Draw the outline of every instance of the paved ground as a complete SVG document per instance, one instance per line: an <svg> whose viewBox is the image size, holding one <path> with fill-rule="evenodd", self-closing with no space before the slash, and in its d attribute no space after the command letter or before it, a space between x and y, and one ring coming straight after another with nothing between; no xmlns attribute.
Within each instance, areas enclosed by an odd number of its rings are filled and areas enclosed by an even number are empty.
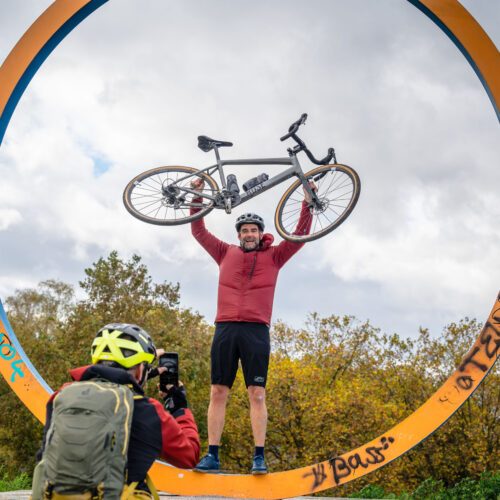
<svg viewBox="0 0 500 500"><path fill-rule="evenodd" d="M0 500L29 500L30 491L16 491L14 492L0 492ZM226 497L217 497L213 496L209 497L198 497L176 496L169 495L160 493L160 500L165 500L223 500L221 499L227 500ZM302 500L321 500L321 497L296 497ZM341 499L330 497L324 500L341 500Z"/></svg>

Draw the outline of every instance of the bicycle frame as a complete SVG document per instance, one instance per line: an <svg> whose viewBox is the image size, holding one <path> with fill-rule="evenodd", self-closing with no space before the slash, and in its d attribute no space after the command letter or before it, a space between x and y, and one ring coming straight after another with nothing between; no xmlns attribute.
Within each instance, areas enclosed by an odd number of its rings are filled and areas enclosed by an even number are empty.
<svg viewBox="0 0 500 500"><path fill-rule="evenodd" d="M218 148L214 148L216 156L217 163L203 169L199 169L197 173L206 173L212 176L218 170L222 187L221 192L227 191L227 187L226 178L224 172L224 166L247 165L290 165L290 167L284 171L279 173L260 184L253 187L239 195L239 199L235 200L232 204L233 208L242 204L256 196L295 176L299 178L306 189L315 201L316 195L309 186L296 155L288 157L280 158L247 159L221 160L219 155ZM216 208L224 208L218 203L218 198L209 194L183 187L183 191L191 193L213 201ZM189 174L176 181L177 184L195 174Z"/></svg>

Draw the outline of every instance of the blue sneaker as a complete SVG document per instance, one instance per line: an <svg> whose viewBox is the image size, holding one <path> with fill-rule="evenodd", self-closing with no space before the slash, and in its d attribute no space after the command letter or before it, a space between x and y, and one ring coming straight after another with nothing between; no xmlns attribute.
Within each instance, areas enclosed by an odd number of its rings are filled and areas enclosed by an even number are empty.
<svg viewBox="0 0 500 500"><path fill-rule="evenodd" d="M208 453L198 463L193 470L198 472L207 473L219 473L220 469L220 460L216 458L212 453Z"/></svg>
<svg viewBox="0 0 500 500"><path fill-rule="evenodd" d="M267 474L268 470L267 466L265 462L264 456L260 455L258 455L253 457L253 463L251 471L252 474L255 475Z"/></svg>

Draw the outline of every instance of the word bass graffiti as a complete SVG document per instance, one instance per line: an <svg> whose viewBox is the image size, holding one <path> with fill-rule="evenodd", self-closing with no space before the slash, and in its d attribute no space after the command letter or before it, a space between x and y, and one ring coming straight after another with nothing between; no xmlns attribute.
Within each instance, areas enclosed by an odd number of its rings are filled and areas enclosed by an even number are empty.
<svg viewBox="0 0 500 500"><path fill-rule="evenodd" d="M380 446L370 446L365 448L362 454L356 453L350 455L346 458L340 457L335 457L329 460L332 471L334 480L337 485L339 484L341 479L349 477L352 474L360 467L366 469L371 465L384 463L386 458L383 452L389 448L390 444L394 443L394 437L382 437L380 440Z"/></svg>

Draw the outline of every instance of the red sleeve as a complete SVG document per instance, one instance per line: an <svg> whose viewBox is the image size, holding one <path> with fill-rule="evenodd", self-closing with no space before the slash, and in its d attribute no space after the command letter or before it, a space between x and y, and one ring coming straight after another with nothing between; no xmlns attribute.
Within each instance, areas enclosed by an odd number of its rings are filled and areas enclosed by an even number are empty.
<svg viewBox="0 0 500 500"><path fill-rule="evenodd" d="M193 236L200 244L212 257L219 265L229 246L229 244L220 240L206 229L203 218L191 222L191 231ZM198 209L191 208L191 214L197 213Z"/></svg>
<svg viewBox="0 0 500 500"><path fill-rule="evenodd" d="M193 416L189 409L184 409L182 414L175 418L163 408L160 402L150 397L149 400L154 406L161 422L162 440L162 446L161 457L169 463L177 467L186 468L191 468L195 466L199 460L200 444L197 426Z"/></svg>
<svg viewBox="0 0 500 500"><path fill-rule="evenodd" d="M303 247L304 243L300 243L284 240L274 248L274 259L280 269L298 250L299 250ZM312 223L312 214L307 202L303 201L299 220L296 228L293 234L298 235L304 235L309 234Z"/></svg>

